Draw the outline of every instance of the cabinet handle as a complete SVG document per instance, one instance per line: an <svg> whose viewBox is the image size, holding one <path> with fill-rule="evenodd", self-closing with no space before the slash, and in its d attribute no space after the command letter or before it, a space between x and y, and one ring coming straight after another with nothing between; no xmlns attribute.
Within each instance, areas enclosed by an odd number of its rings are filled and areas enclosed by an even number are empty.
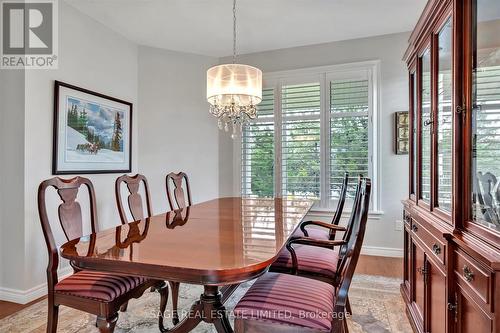
<svg viewBox="0 0 500 333"><path fill-rule="evenodd" d="M441 248L438 244L434 244L432 248L432 251L435 253L433 254L439 255L441 252Z"/></svg>
<svg viewBox="0 0 500 333"><path fill-rule="evenodd" d="M435 121L431 120L427 119L429 120L425 120L423 125L426 126L432 125L431 124Z"/></svg>
<svg viewBox="0 0 500 333"><path fill-rule="evenodd" d="M472 282L474 279L474 273L466 264L463 269L463 275L464 277L467 282Z"/></svg>
<svg viewBox="0 0 500 333"><path fill-rule="evenodd" d="M418 228L416 224L413 224L412 227L413 232L418 232Z"/></svg>
<svg viewBox="0 0 500 333"><path fill-rule="evenodd" d="M453 303L449 302L447 306L449 311L453 312L454 316L454 319L455 323L458 322L458 305L456 301Z"/></svg>

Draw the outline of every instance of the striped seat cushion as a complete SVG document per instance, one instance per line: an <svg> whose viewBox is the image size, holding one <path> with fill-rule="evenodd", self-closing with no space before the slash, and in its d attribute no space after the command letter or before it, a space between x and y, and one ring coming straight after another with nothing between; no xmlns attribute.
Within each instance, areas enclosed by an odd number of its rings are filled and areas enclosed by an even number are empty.
<svg viewBox="0 0 500 333"><path fill-rule="evenodd" d="M308 234L307 238L308 237L315 239L325 240L329 240L329 230L328 230L324 228L320 229L321 228L315 228L309 227L311 228L305 228ZM300 228L293 233L292 237L306 237Z"/></svg>
<svg viewBox="0 0 500 333"><path fill-rule="evenodd" d="M80 271L60 281L55 287L55 293L67 294L78 297L88 298L105 302L109 302L139 286L147 281L145 278L128 276L123 276L107 273L95 271Z"/></svg>
<svg viewBox="0 0 500 333"><path fill-rule="evenodd" d="M306 328L330 333L335 294L334 287L326 283L319 281L293 275L274 273L266 273L254 283L235 307L234 312L236 318L246 320L253 320L292 326L300 328Z"/></svg>
<svg viewBox="0 0 500 333"><path fill-rule="evenodd" d="M338 248L334 250L319 247L304 245L293 245L297 256L298 268L299 273L306 273L320 275L333 279L336 273L338 260L339 259ZM271 266L271 270L283 272L291 271L292 267L292 259L291 254L285 247L280 253L278 258Z"/></svg>

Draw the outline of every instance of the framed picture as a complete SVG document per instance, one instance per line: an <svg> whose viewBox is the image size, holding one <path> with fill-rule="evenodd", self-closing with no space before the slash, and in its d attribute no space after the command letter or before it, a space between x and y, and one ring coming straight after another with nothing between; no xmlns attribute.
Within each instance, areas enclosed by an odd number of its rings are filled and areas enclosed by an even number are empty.
<svg viewBox="0 0 500 333"><path fill-rule="evenodd" d="M54 113L53 158L53 174L87 174L110 173L126 173L131 171L132 109L132 103L98 93L61 82L55 81Z"/></svg>
<svg viewBox="0 0 500 333"><path fill-rule="evenodd" d="M409 116L408 112L404 111L402 112L396 112L394 117L395 127L395 143L394 145L395 149L395 153L399 155L408 154L409 152Z"/></svg>

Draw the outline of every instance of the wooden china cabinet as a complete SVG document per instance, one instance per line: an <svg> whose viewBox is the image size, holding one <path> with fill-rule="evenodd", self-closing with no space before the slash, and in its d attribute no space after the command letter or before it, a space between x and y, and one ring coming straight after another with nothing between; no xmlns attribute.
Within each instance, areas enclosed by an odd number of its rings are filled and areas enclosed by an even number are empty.
<svg viewBox="0 0 500 333"><path fill-rule="evenodd" d="M473 333L500 332L500 65L500 0L430 0L409 40L410 44L405 56L409 71L410 92L410 197L403 202L405 223L404 234L405 252L404 279L401 288L407 311L415 332L448 332Z"/></svg>

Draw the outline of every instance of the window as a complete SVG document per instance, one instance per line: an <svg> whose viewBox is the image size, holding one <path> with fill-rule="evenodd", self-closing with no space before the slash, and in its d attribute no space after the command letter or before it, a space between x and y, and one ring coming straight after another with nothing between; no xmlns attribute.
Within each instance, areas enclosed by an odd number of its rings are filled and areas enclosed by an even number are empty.
<svg viewBox="0 0 500 333"><path fill-rule="evenodd" d="M258 109L258 118L250 123L244 130L242 134L242 182L241 187L243 196L272 197L275 195L274 186L274 160L275 156L274 151L274 89L263 89L263 98Z"/></svg>
<svg viewBox="0 0 500 333"><path fill-rule="evenodd" d="M263 101L258 105L258 118L244 128L241 141L241 192L243 196L264 197L278 196L311 198L317 201L320 208L330 208L338 198L344 172L348 172L351 177L348 198L354 198L356 180L359 173L375 179L373 143L374 133L373 116L376 109L376 84L375 75L378 69L378 62L370 62L357 65L339 66L275 73L264 75ZM374 197L375 208L378 201Z"/></svg>
<svg viewBox="0 0 500 333"><path fill-rule="evenodd" d="M286 85L281 88L282 104L281 102L282 117L281 154L282 158L281 171L282 196L303 197L318 199L320 198L320 116L321 95L319 83L312 83L308 84Z"/></svg>
<svg viewBox="0 0 500 333"><path fill-rule="evenodd" d="M368 116L369 106L369 80L341 80L330 82L330 138L331 142L330 161L330 198L338 199L344 174L344 172L349 172L350 178L349 186L347 194L349 198L354 198L356 186L354 179L360 174L369 175L369 147L368 136L369 120Z"/></svg>

